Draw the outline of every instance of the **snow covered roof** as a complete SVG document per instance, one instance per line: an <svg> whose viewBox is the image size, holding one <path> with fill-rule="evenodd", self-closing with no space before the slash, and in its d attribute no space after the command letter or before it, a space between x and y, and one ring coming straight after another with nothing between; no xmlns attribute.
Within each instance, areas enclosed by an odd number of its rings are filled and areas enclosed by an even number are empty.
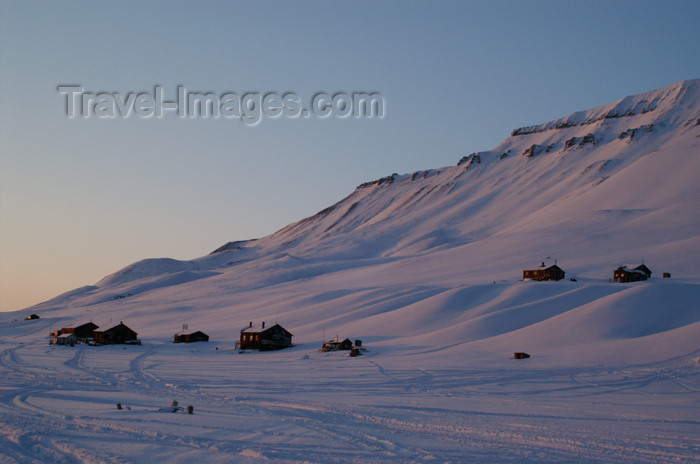
<svg viewBox="0 0 700 464"><path fill-rule="evenodd" d="M641 274L646 275L646 273L644 271L635 269L630 269L626 267L622 267L617 270L622 270L625 272L635 274Z"/></svg>
<svg viewBox="0 0 700 464"><path fill-rule="evenodd" d="M651 273L650 269L645 265L643 264L624 264L626 265L622 265L617 269L619 270L623 270L623 269L628 272L641 273L645 274L646 275L650 275Z"/></svg>
<svg viewBox="0 0 700 464"><path fill-rule="evenodd" d="M251 325L241 330L242 334L243 332L256 333L261 333L265 331L269 330L276 326L286 331L286 329L277 323L275 323L271 325L267 325L264 323L260 324L262 325Z"/></svg>

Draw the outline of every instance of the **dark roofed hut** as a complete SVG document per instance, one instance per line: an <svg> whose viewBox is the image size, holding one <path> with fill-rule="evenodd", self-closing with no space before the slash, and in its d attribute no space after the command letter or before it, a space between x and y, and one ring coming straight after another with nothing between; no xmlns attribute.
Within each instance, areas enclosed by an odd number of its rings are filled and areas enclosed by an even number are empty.
<svg viewBox="0 0 700 464"><path fill-rule="evenodd" d="M60 334L75 334L76 339L84 342L89 338L93 338L95 329L100 327L91 322L89 322L74 328L69 327L60 329Z"/></svg>
<svg viewBox="0 0 700 464"><path fill-rule="evenodd" d="M345 340L339 341L335 339L329 341L324 343L320 351L326 352L331 351L348 351L353 349L353 344L347 337Z"/></svg>
<svg viewBox="0 0 700 464"><path fill-rule="evenodd" d="M137 342L137 333L121 322L119 324L105 331L93 331L95 342L101 344L123 344L129 342Z"/></svg>
<svg viewBox="0 0 700 464"><path fill-rule="evenodd" d="M275 350L292 347L292 334L288 331L278 324L265 328L265 322L262 322L261 327L255 326L250 322L249 326L241 330L239 343L240 349L257 349L261 351Z"/></svg>
<svg viewBox="0 0 700 464"><path fill-rule="evenodd" d="M565 273L562 269L555 264L547 267L543 262L540 267L540 268L532 270L523 270L523 280L528 279L540 281L551 281L549 280L557 281L565 278Z"/></svg>
<svg viewBox="0 0 700 464"><path fill-rule="evenodd" d="M204 342L209 342L209 336L201 331L197 331L190 334L174 334L174 343L183 343Z"/></svg>
<svg viewBox="0 0 700 464"><path fill-rule="evenodd" d="M644 281L651 277L652 272L646 265L643 264L639 265L623 265L614 270L614 281L624 283L640 281Z"/></svg>

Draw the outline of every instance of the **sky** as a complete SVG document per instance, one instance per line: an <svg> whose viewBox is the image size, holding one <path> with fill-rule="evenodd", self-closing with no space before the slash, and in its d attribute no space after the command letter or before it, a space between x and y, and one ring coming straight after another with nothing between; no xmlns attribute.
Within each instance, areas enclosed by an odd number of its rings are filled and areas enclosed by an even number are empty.
<svg viewBox="0 0 700 464"><path fill-rule="evenodd" d="M454 165L466 154L495 148L514 128L541 123L700 75L700 1L352 1L279 1L252 2L184 1L66 2L0 1L0 311L18 310L98 280L138 260L161 257L186 260L203 256L227 242L265 236L345 198L359 184L389 175ZM210 93L219 111L218 116L187 113L192 108L155 110L158 92L162 102L175 102L180 87L184 95ZM345 115L354 94L374 95L381 103L373 114ZM68 100L76 102L70 117Z"/></svg>

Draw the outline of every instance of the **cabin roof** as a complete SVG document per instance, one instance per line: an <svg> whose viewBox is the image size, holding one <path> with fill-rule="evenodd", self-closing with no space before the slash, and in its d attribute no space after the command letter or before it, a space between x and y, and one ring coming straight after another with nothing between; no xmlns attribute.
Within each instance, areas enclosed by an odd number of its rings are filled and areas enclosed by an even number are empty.
<svg viewBox="0 0 700 464"><path fill-rule="evenodd" d="M99 327L100 326L98 326L92 322L87 322L89 323L85 323L74 328L77 329L75 330L82 329L93 330Z"/></svg>
<svg viewBox="0 0 700 464"><path fill-rule="evenodd" d="M562 270L558 265L554 264L549 266L544 267L540 266L536 268L527 269L525 269L529 271L546 270L558 270L562 271Z"/></svg>
<svg viewBox="0 0 700 464"><path fill-rule="evenodd" d="M280 325L280 324L276 323L272 325L264 328L263 329L261 325L254 325L251 327L247 327L241 330L241 333L245 332L248 333L263 333L268 331L276 327L278 327L291 335L291 333L285 329Z"/></svg>
<svg viewBox="0 0 700 464"><path fill-rule="evenodd" d="M131 329L122 322L120 322L120 323L106 330L100 331L94 331L98 333L111 332L121 330L127 330L135 334L137 333Z"/></svg>
<svg viewBox="0 0 700 464"><path fill-rule="evenodd" d="M624 264L617 268L617 270L623 270L627 272L636 273L650 274L651 272L647 266L643 264Z"/></svg>
<svg viewBox="0 0 700 464"><path fill-rule="evenodd" d="M633 274L648 275L644 272L645 271L632 269L622 268L621 270L626 273L631 274Z"/></svg>

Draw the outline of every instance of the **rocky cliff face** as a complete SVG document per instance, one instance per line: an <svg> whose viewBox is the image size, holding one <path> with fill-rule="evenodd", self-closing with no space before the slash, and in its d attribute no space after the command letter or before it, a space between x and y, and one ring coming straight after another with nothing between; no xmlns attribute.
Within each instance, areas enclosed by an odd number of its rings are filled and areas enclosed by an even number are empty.
<svg viewBox="0 0 700 464"><path fill-rule="evenodd" d="M700 115L700 80L692 80L649 92L543 124L517 129L494 150L476 153L461 158L455 166L400 175L396 174L361 185L348 197L314 216L289 226L259 242L264 245L292 247L296 253L315 256L330 248L354 251L360 257L404 254L403 246L417 252L416 243L440 243L444 246L457 246L513 228L515 224L536 223L547 226L546 218L557 204L562 216L554 220L559 224L567 221L566 210L573 216L595 213L603 204L612 202L618 210L637 210L650 199L618 193L636 189L640 194L671 178L686 191L698 192L687 172L697 172L697 156L692 156L698 140ZM631 172L623 174L633 166L652 165L665 155L679 163L656 172L658 179L651 173L634 173L641 177L634 182ZM666 204L676 201L683 202L678 189L671 189L657 198L665 197ZM624 205L611 199L626 197Z"/></svg>

